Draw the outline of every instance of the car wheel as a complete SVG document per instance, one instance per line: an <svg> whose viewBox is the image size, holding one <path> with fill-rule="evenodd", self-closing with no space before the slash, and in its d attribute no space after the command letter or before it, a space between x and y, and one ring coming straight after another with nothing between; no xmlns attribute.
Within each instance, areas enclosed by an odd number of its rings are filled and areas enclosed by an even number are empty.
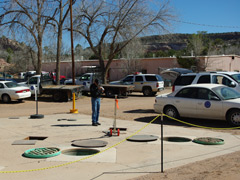
<svg viewBox="0 0 240 180"><path fill-rule="evenodd" d="M62 93L58 92L54 92L52 96L54 102L55 101L56 102L60 102L62 98Z"/></svg>
<svg viewBox="0 0 240 180"><path fill-rule="evenodd" d="M2 95L2 101L5 103L9 103L11 100L10 96L6 94Z"/></svg>
<svg viewBox="0 0 240 180"><path fill-rule="evenodd" d="M152 89L149 87L145 87L144 86L143 91L144 96L151 96L152 94Z"/></svg>
<svg viewBox="0 0 240 180"><path fill-rule="evenodd" d="M174 118L178 118L179 116L179 114L176 108L172 106L168 106L164 108L164 114L168 115L169 116Z"/></svg>
<svg viewBox="0 0 240 180"><path fill-rule="evenodd" d="M110 89L106 89L105 91L106 97L114 97L114 94L112 90Z"/></svg>
<svg viewBox="0 0 240 180"><path fill-rule="evenodd" d="M234 126L240 126L240 110L236 109L232 110L227 114L227 119L228 123L229 123Z"/></svg>

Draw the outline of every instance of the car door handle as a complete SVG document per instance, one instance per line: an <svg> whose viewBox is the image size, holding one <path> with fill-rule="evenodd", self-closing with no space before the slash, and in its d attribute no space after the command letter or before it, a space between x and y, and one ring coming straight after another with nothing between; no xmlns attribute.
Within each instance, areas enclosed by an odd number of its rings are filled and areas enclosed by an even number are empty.
<svg viewBox="0 0 240 180"><path fill-rule="evenodd" d="M177 100L174 102L178 103L181 101Z"/></svg>

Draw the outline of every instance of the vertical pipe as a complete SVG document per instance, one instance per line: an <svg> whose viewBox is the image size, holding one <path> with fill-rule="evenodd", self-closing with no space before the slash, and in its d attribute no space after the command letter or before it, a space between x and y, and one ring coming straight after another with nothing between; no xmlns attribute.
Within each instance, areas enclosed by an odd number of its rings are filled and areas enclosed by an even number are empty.
<svg viewBox="0 0 240 180"><path fill-rule="evenodd" d="M71 30L71 47L72 61L72 80L74 86L75 84L75 71L74 56L74 50L73 35L73 29L72 14L72 0L70 0L70 16Z"/></svg>
<svg viewBox="0 0 240 180"><path fill-rule="evenodd" d="M161 173L163 173L163 112L161 115Z"/></svg>
<svg viewBox="0 0 240 180"><path fill-rule="evenodd" d="M114 127L113 132L116 133L116 107L117 109L116 105L117 101L116 102L117 98L117 95L115 95L115 99L114 103L115 101L114 114L114 120L113 129Z"/></svg>

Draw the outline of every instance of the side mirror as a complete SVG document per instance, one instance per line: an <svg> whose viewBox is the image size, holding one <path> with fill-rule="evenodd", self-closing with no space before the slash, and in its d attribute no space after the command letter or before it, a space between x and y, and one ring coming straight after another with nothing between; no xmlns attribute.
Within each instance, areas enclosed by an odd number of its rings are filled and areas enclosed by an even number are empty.
<svg viewBox="0 0 240 180"><path fill-rule="evenodd" d="M214 100L219 101L220 100L217 96L213 96L212 95L211 100Z"/></svg>
<svg viewBox="0 0 240 180"><path fill-rule="evenodd" d="M235 82L231 82L229 85L229 87L234 87L232 88L236 87L236 83Z"/></svg>

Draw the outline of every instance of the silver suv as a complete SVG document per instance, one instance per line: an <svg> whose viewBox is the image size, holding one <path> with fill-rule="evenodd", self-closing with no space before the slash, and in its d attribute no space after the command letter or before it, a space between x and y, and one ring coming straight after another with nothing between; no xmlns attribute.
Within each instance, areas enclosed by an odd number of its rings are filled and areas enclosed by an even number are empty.
<svg viewBox="0 0 240 180"><path fill-rule="evenodd" d="M154 95L159 91L164 89L164 83L163 79L160 75L154 74L133 74L127 76L121 80L117 81L110 82L110 84L127 85L134 85L134 89L133 92L142 92L145 96L149 96Z"/></svg>
<svg viewBox="0 0 240 180"><path fill-rule="evenodd" d="M172 87L172 91L178 90L179 89L183 86L192 84L209 83L222 84L233 88L239 92L240 92L240 84L239 86L240 80L240 73L238 72L203 72L199 73L192 73L182 74L179 76L177 78L174 83Z"/></svg>

